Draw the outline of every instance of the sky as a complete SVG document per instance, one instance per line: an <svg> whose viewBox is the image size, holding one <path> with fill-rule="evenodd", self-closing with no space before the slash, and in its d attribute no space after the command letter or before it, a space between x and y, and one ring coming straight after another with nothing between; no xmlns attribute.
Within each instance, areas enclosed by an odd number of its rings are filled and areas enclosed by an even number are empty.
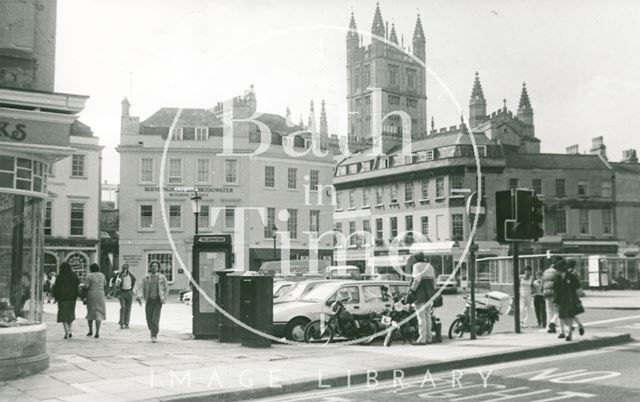
<svg viewBox="0 0 640 402"><path fill-rule="evenodd" d="M330 133L346 134L346 31L352 11L359 30L370 33L376 2L365 0L279 0L58 0L56 67L56 91L91 96L79 118L99 136L103 151L103 180L119 183L119 158L115 149L119 142L121 99L129 97L133 114L144 120L161 107L212 107L218 102L243 93L253 83L258 101L258 111L284 115L288 106L296 123L302 115L306 123L311 99L316 103L316 116L322 99L326 101ZM592 137L603 136L609 160L620 161L623 149L640 148L640 140L633 134L640 101L640 1L624 0L613 3L603 0L531 1L483 0L473 1L417 0L389 1L379 2L383 19L393 23L406 46L410 45L418 12L421 17L427 41L427 65L432 74L427 76L427 117L438 127L460 124L460 106L466 114L475 72L479 72L489 112L499 109L506 98L507 107L516 111L522 84L526 82L535 116L536 136L542 140L541 151L563 153L568 145L579 144L581 153L589 150Z"/></svg>

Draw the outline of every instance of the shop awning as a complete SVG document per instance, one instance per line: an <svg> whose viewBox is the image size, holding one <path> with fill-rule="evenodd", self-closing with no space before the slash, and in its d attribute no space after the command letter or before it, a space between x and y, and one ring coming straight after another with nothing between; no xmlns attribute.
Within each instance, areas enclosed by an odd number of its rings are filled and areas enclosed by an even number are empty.
<svg viewBox="0 0 640 402"><path fill-rule="evenodd" d="M410 251L413 255L413 253L422 252L426 254L434 254L451 253L458 248L457 242L451 241L447 241L443 242L431 242L415 243L410 246Z"/></svg>

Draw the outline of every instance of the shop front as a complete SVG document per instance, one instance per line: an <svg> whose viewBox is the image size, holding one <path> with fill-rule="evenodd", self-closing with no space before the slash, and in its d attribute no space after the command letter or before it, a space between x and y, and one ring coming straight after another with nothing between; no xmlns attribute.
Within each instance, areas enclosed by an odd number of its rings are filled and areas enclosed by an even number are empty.
<svg viewBox="0 0 640 402"><path fill-rule="evenodd" d="M43 322L44 234L46 192L46 173L50 164L73 153L69 145L69 129L77 114L83 108L86 97L71 95L0 89L0 184L0 381L34 373L46 369L49 363L46 347L46 327Z"/></svg>

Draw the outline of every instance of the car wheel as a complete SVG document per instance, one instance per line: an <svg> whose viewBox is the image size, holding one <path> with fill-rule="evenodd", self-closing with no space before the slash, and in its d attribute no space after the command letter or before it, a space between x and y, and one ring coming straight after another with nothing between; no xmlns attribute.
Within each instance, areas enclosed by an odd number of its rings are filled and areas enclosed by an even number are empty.
<svg viewBox="0 0 640 402"><path fill-rule="evenodd" d="M304 334L306 325L309 323L309 320L305 318L299 317L295 318L288 323L285 330L285 337L292 341L300 342L304 342L305 340Z"/></svg>

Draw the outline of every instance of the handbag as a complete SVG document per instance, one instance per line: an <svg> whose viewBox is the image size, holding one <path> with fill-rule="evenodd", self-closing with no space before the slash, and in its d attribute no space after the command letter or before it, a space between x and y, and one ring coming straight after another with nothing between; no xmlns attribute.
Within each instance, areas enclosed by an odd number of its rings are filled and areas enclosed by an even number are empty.
<svg viewBox="0 0 640 402"><path fill-rule="evenodd" d="M576 296L579 298L581 298L586 296L584 290L580 288L576 289Z"/></svg>
<svg viewBox="0 0 640 402"><path fill-rule="evenodd" d="M585 312L585 310L580 300L575 301L574 310L575 315L581 314Z"/></svg>
<svg viewBox="0 0 640 402"><path fill-rule="evenodd" d="M438 295L433 301L433 308L442 307L443 305L443 300L442 295Z"/></svg>

